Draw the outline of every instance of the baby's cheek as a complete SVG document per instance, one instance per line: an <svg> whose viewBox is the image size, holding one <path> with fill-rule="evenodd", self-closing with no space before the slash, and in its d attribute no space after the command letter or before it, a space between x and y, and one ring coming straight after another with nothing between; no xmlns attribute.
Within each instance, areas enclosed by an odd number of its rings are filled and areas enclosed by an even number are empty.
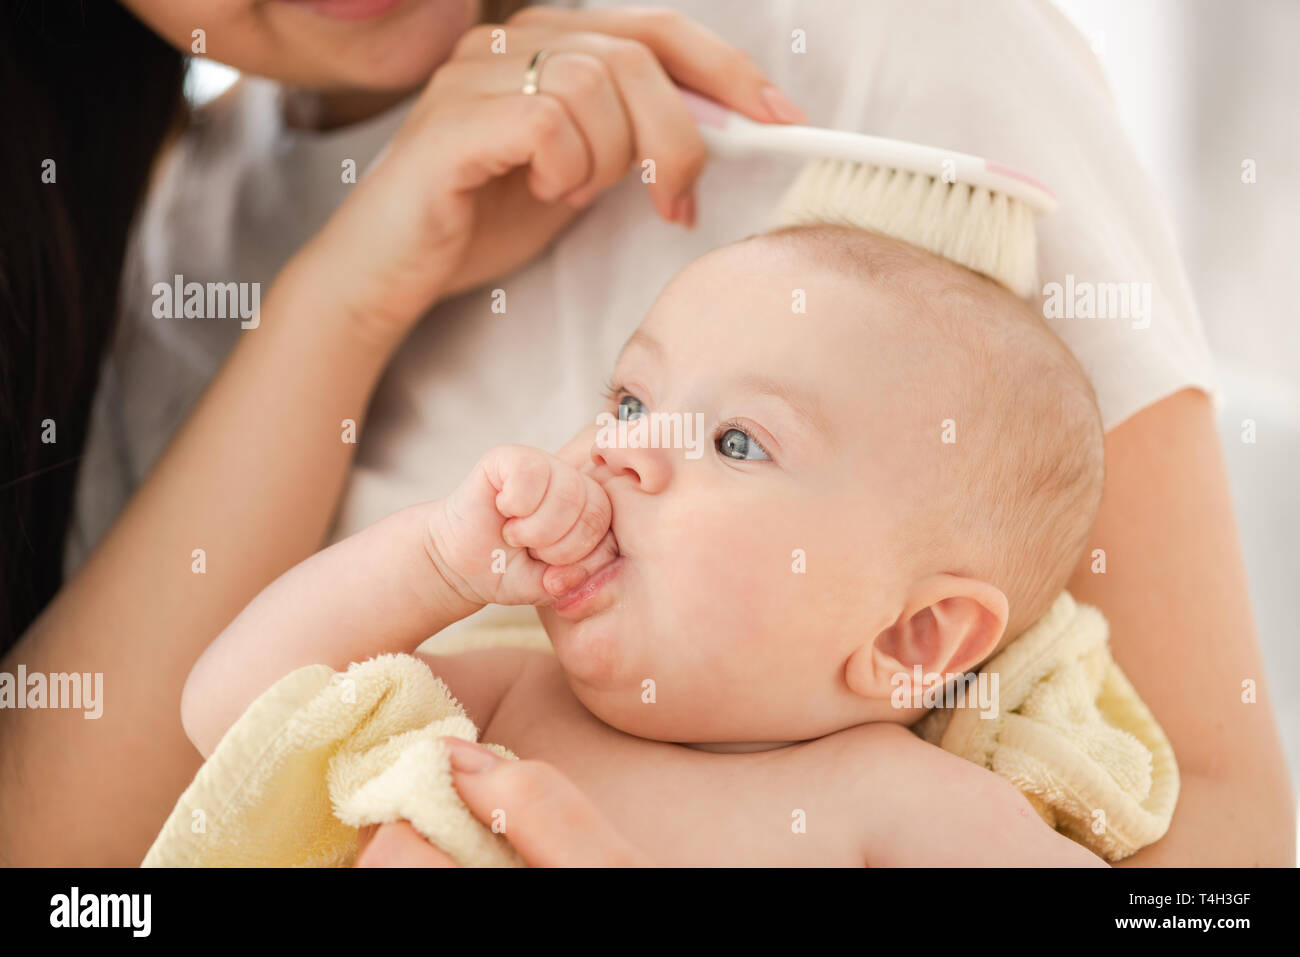
<svg viewBox="0 0 1300 957"><path fill-rule="evenodd" d="M771 593L788 594L797 571L796 555L806 549L808 526L781 513L789 508L786 504L763 501L720 503L714 501L693 510L682 524L676 542L677 563L673 573L685 583L696 582L695 589L705 592L711 602L733 606L742 601L754 605L766 604L765 596Z"/></svg>
<svg viewBox="0 0 1300 957"><path fill-rule="evenodd" d="M787 564L772 548L737 548L723 538L699 535L697 547L670 565L672 603L679 632L692 634L696 653L702 656L706 649L714 654L751 653L766 633L779 630L785 625L790 601L796 598Z"/></svg>

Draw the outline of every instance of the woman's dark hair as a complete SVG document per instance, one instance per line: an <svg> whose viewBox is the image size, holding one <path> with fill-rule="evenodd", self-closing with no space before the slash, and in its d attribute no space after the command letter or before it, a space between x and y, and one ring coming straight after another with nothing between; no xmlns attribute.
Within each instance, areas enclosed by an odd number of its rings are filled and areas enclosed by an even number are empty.
<svg viewBox="0 0 1300 957"><path fill-rule="evenodd" d="M185 58L113 0L6 0L0 7L0 254L0 652L9 649L60 587L63 544L72 511L76 479L100 367L114 327L123 261L132 220L143 198L153 163L167 137L183 120Z"/></svg>

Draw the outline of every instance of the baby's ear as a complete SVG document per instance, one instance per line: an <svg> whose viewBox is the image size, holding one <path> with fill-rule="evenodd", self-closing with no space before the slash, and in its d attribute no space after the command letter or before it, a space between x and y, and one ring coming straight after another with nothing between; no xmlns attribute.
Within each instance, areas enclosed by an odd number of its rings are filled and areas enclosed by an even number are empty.
<svg viewBox="0 0 1300 957"><path fill-rule="evenodd" d="M926 674L962 674L976 667L994 651L1005 629L1008 617L1008 601L999 588L978 580L943 573L921 580L911 588L903 609L896 620L871 637L850 657L846 667L846 679L852 691L871 699L888 698L896 675L905 674L910 677L917 665Z"/></svg>

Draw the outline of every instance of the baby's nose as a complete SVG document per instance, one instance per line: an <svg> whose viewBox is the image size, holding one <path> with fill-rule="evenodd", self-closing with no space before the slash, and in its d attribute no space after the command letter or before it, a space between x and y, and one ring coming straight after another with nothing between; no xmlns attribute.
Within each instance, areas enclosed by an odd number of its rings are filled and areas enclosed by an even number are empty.
<svg viewBox="0 0 1300 957"><path fill-rule="evenodd" d="M655 448L641 448L603 447L597 442L591 446L591 462L599 468L607 469L610 479L622 476L630 478L645 492L657 493L666 486L672 468L667 458L671 451Z"/></svg>

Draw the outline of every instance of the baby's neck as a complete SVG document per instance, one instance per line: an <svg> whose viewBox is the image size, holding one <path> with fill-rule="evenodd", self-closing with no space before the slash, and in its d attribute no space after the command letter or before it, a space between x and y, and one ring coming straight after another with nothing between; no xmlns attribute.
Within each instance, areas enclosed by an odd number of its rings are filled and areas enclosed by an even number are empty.
<svg viewBox="0 0 1300 957"><path fill-rule="evenodd" d="M744 753L766 751L787 747L798 742L722 742L720 743L684 743L684 746L692 749L716 753Z"/></svg>

